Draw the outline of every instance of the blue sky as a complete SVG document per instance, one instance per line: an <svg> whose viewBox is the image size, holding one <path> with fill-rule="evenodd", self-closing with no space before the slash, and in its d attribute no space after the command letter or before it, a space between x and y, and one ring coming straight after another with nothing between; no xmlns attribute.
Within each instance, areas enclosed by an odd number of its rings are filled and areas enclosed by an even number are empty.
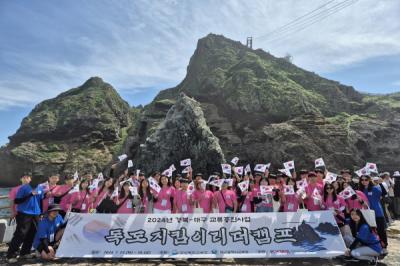
<svg viewBox="0 0 400 266"><path fill-rule="evenodd" d="M353 0L275 1L271 0L235 1L198 0L176 1L113 1L91 0L82 1L18 0L10 1L0 0L0 146L8 142L7 137L16 131L21 121L35 105L45 99L51 98L70 88L79 86L91 76L99 76L114 86L125 100L134 105L149 103L159 90L175 86L184 78L189 60L195 49L197 40L211 32L244 42L247 36L253 36L254 48L261 48L277 56L283 56L287 53L291 54L296 65L351 86L361 91L375 93L388 93L400 90L400 1L392 0ZM324 4L326 9L345 1L355 1L352 5L302 30L289 28L281 34L267 34L275 29Z"/></svg>

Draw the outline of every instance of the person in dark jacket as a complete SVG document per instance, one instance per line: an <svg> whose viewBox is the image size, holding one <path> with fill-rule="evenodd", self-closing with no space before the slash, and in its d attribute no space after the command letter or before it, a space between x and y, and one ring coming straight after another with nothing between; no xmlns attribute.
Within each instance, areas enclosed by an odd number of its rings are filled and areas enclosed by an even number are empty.
<svg viewBox="0 0 400 266"><path fill-rule="evenodd" d="M394 193L394 213L395 219L399 219L400 217L400 173L399 171L395 171L393 175L394 181L394 189L393 187Z"/></svg>
<svg viewBox="0 0 400 266"><path fill-rule="evenodd" d="M20 256L22 258L29 258L31 254L32 243L35 235L41 209L41 202L45 195L42 186L38 186L35 190L30 184L31 180L31 176L24 176L27 182L18 189L14 202L17 206L17 211L16 220L17 226L9 246L7 253L7 263L16 263L17 253L21 245Z"/></svg>

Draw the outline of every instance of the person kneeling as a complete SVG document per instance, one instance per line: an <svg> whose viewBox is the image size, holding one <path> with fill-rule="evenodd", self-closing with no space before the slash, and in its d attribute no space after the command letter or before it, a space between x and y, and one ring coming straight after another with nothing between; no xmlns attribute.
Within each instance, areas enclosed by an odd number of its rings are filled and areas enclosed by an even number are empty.
<svg viewBox="0 0 400 266"><path fill-rule="evenodd" d="M47 214L39 223L37 232L34 239L33 246L37 251L40 255L42 259L51 260L55 258L55 252L59 242L61 239L64 229L66 225L62 217L59 213L62 209L59 204L54 204L49 206Z"/></svg>

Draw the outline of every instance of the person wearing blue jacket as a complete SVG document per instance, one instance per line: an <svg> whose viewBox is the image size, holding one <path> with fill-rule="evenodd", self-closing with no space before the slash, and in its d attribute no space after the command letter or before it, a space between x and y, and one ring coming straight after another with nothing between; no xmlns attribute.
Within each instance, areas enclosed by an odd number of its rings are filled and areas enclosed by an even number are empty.
<svg viewBox="0 0 400 266"><path fill-rule="evenodd" d="M42 259L51 260L55 258L55 252L63 233L63 229L65 228L66 224L62 217L59 213L62 209L59 204L54 204L49 206L47 213L43 219L39 222L38 229L33 242L33 246L37 251L40 255Z"/></svg>
<svg viewBox="0 0 400 266"><path fill-rule="evenodd" d="M21 258L30 258L32 245L41 211L41 201L44 197L44 192L40 185L35 190L31 186L31 176L24 176L27 182L18 189L14 202L17 206L16 224L17 224L15 231L7 252L7 261L10 263L16 262L17 253L22 243L22 247L19 253Z"/></svg>
<svg viewBox="0 0 400 266"><path fill-rule="evenodd" d="M361 260L366 260L374 264L377 260L378 256L382 253L382 247L379 239L375 232L371 228L366 221L362 213L359 209L352 209L350 213L351 217L350 226L351 230L354 240L347 251L346 250L346 255L350 255L355 258Z"/></svg>
<svg viewBox="0 0 400 266"><path fill-rule="evenodd" d="M371 179L370 175L364 175L360 177L360 185L359 189L365 194L368 199L369 205L371 209L375 211L375 216L378 234L384 245L383 247L384 249L383 253L387 254L387 249L388 243L386 231L386 223L383 208L381 204L381 200L382 192L380 185L374 185Z"/></svg>

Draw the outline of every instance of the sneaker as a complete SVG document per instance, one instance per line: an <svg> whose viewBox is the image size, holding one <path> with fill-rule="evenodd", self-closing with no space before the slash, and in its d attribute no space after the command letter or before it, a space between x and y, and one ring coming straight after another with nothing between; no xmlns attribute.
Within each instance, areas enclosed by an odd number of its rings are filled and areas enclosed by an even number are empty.
<svg viewBox="0 0 400 266"><path fill-rule="evenodd" d="M387 249L385 248L383 248L381 252L382 255L387 255L388 253Z"/></svg>
<svg viewBox="0 0 400 266"><path fill-rule="evenodd" d="M8 263L12 264L10 263L16 263L18 261L16 257L9 257L8 259L7 257L7 261L6 259L7 263Z"/></svg>
<svg viewBox="0 0 400 266"><path fill-rule="evenodd" d="M374 257L374 259L370 261L369 260L369 265L377 265L378 261L378 257Z"/></svg>
<svg viewBox="0 0 400 266"><path fill-rule="evenodd" d="M344 260L347 262L359 262L360 260L350 256L349 257L345 257Z"/></svg>
<svg viewBox="0 0 400 266"><path fill-rule="evenodd" d="M29 254L20 255L19 258L22 259L31 259L35 258L35 255L29 253Z"/></svg>

